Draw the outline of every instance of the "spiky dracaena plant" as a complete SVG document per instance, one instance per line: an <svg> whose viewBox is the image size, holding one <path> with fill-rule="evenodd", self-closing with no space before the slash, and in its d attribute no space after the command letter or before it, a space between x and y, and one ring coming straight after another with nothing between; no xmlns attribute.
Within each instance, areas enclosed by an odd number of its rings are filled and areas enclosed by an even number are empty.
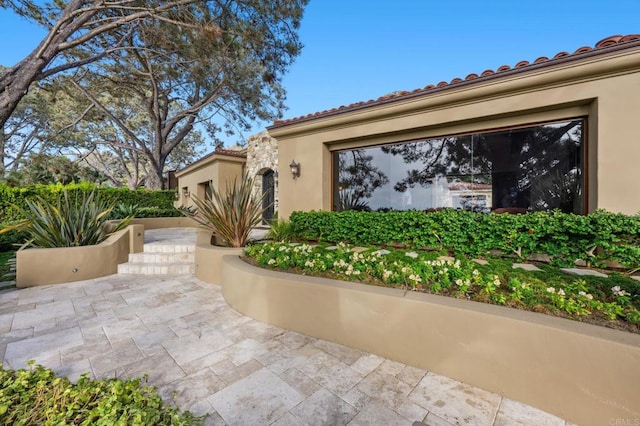
<svg viewBox="0 0 640 426"><path fill-rule="evenodd" d="M0 234L15 229L26 232L30 238L22 247L48 248L86 246L98 244L106 239L111 234L127 226L130 221L130 217L124 219L114 226L109 226L108 218L114 207L114 204L102 199L94 192L71 195L65 190L58 195L56 202L52 203L41 197L26 200L27 208L20 209L25 220L8 226L0 230Z"/></svg>
<svg viewBox="0 0 640 426"><path fill-rule="evenodd" d="M251 230L261 223L264 209L263 204L264 194L260 196L254 193L254 180L245 174L240 181L234 179L232 183L226 182L224 193L210 183L211 197L207 196L203 199L196 196L192 197L196 208L194 212L182 211L186 215L192 218L205 228L213 232L218 237L222 239L226 246L241 247L245 246Z"/></svg>

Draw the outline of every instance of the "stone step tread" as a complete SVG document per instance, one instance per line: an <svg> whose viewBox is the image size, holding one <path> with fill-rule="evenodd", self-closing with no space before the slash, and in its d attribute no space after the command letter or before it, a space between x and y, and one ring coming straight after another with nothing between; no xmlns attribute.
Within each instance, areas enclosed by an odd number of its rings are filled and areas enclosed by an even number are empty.
<svg viewBox="0 0 640 426"><path fill-rule="evenodd" d="M144 253L195 253L195 245L176 245L154 244L144 244Z"/></svg>
<svg viewBox="0 0 640 426"><path fill-rule="evenodd" d="M119 265L118 266L118 273L121 274L191 274L195 273L195 264L175 263L160 265L153 265L142 263L124 263Z"/></svg>
<svg viewBox="0 0 640 426"><path fill-rule="evenodd" d="M171 253L155 252L143 252L141 253L130 253L128 258L129 262L134 263L160 264L173 263L193 263L195 260L195 254L190 252Z"/></svg>

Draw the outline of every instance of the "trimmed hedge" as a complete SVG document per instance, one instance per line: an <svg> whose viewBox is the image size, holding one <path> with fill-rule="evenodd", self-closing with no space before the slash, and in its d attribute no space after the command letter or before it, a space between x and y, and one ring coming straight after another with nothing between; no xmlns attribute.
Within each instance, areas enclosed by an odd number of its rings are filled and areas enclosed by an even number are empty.
<svg viewBox="0 0 640 426"><path fill-rule="evenodd" d="M429 213L418 211L364 212L352 211L336 212L316 211L291 213L290 220L294 236L299 239L332 242L346 242L354 244L384 244L430 250L440 250L455 254L470 256L484 256L496 250L508 255L515 255L526 258L533 254L547 254L553 257L552 263L559 266L569 266L580 258L595 266L604 266L606 261L616 261L628 268L640 267L640 217L597 211L585 216L556 212L536 212L519 215L501 214L487 214L448 209Z"/></svg>
<svg viewBox="0 0 640 426"><path fill-rule="evenodd" d="M80 183L65 185L58 184L52 185L37 185L26 187L10 187L0 183L0 223L8 223L23 219L16 206L26 208L25 200L33 196L40 196L49 201L54 202L61 191L66 188L72 196L76 191L85 192L90 192L95 189L100 196L107 201L112 201L116 204L136 205L140 211L139 217L157 217L169 215L180 216L180 214L173 206L175 190L153 191L144 189L132 190L125 188L99 187L89 183Z"/></svg>

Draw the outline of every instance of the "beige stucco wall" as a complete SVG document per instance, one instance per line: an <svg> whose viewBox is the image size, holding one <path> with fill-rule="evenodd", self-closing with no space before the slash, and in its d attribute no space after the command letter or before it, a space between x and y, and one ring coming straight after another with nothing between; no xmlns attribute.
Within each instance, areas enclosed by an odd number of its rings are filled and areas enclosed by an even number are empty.
<svg viewBox="0 0 640 426"><path fill-rule="evenodd" d="M442 91L316 119L270 128L269 133L279 141L279 164L288 164L294 159L301 164L301 177L295 181L289 173L281 172L279 180L279 216L285 218L294 210L331 210L331 151L341 149L464 133L583 116L588 116L587 178L588 211L598 208L630 214L640 212L640 197L635 196L640 178L640 169L636 164L640 155L640 121L637 116L640 96L640 48L617 51L607 55L590 57L582 61L564 63L467 85L454 86Z"/></svg>
<svg viewBox="0 0 640 426"><path fill-rule="evenodd" d="M194 220L187 217L159 217L157 218L135 218L129 223L143 226L145 230L169 228L184 228L182 227L191 228L197 227L200 225Z"/></svg>
<svg viewBox="0 0 640 426"><path fill-rule="evenodd" d="M97 245L81 247L57 248L36 248L20 250L16 253L17 266L16 285L20 288L85 280L117 273L117 264L127 262L129 252L142 252L144 241L144 227L140 225L129 225L126 229L116 232L103 242Z"/></svg>
<svg viewBox="0 0 640 426"><path fill-rule="evenodd" d="M176 207L193 205L192 195L196 195L200 198L204 198L205 195L204 188L211 180L216 188L224 190L225 186L227 182L232 182L235 178L239 179L243 176L246 159L241 157L222 155L215 154L208 158L204 161L196 163L176 173L178 180L178 186L179 198L174 204ZM187 188L190 195L185 197L183 188Z"/></svg>
<svg viewBox="0 0 640 426"><path fill-rule="evenodd" d="M640 336L633 334L529 312L415 292L356 284L258 269L243 262L237 255L222 256L220 281L225 299L236 310L253 318L288 329L342 344L441 374L539 408L581 425L609 425L613 419L640 419L640 391L637 380L640 376Z"/></svg>

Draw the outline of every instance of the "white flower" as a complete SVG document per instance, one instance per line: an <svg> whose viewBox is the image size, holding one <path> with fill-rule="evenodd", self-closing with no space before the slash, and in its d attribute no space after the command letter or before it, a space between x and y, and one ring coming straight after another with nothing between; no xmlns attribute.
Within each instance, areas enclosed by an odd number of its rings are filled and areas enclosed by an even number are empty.
<svg viewBox="0 0 640 426"><path fill-rule="evenodd" d="M456 285L461 286L463 285L463 280L461 279L457 279L455 282Z"/></svg>
<svg viewBox="0 0 640 426"><path fill-rule="evenodd" d="M620 286L615 286L611 288L612 293L616 296L627 296L631 294L627 292L626 291L621 289Z"/></svg>
<svg viewBox="0 0 640 426"><path fill-rule="evenodd" d="M563 289L559 289L558 291L558 295L563 296L565 296L565 293Z"/></svg>
<svg viewBox="0 0 640 426"><path fill-rule="evenodd" d="M554 294L556 291L554 287L549 287L545 290L549 293Z"/></svg>
<svg viewBox="0 0 640 426"><path fill-rule="evenodd" d="M593 296L592 295L587 293L583 291L581 291L580 290L579 295L583 296L589 300L593 300Z"/></svg>
<svg viewBox="0 0 640 426"><path fill-rule="evenodd" d="M474 276L478 276L480 274L478 270L476 269L475 268L472 272L473 277Z"/></svg>
<svg viewBox="0 0 640 426"><path fill-rule="evenodd" d="M273 259L269 259L268 264L268 265L272 265L276 263L276 260L272 258Z"/></svg>
<svg viewBox="0 0 640 426"><path fill-rule="evenodd" d="M412 251L413 252L406 252L405 255L406 256L414 259L418 257L418 254L417 253Z"/></svg>

